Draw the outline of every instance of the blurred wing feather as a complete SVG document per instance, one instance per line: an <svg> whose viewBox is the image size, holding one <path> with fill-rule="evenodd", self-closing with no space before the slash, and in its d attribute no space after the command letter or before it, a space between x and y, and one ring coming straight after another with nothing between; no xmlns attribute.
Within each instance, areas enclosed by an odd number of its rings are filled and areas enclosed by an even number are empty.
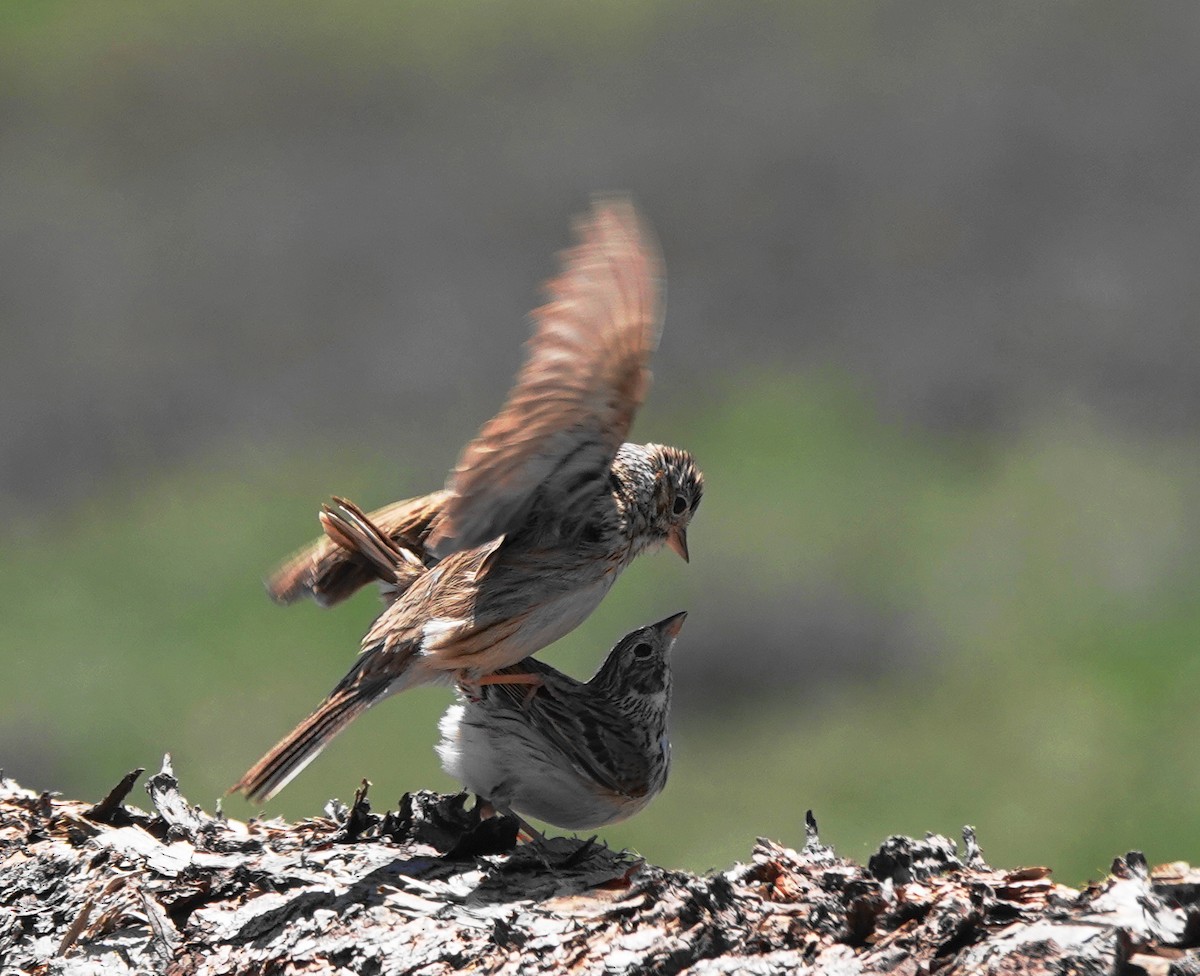
<svg viewBox="0 0 1200 976"><path fill-rule="evenodd" d="M278 602L288 604L308 595L322 606L331 606L350 596L362 586L381 577L377 567L361 554L349 551L327 535L306 546L282 564L266 582L268 593ZM395 502L365 516L377 531L421 559L430 558L424 544L432 524L441 512L449 493L443 490L426 495Z"/></svg>
<svg viewBox="0 0 1200 976"><path fill-rule="evenodd" d="M385 532L353 503L345 499L335 497L332 502L324 504L319 517L327 537L349 553L360 555L369 563L392 599L406 591L413 582L427 571L425 564L418 556L397 542L394 537Z"/></svg>
<svg viewBox="0 0 1200 976"><path fill-rule="evenodd" d="M452 495L427 542L437 556L476 545L519 528L539 495L548 519L569 523L602 488L612 462L650 385L649 361L661 332L663 289L659 249L628 200L599 200L577 227L578 243L563 255L561 273L548 284L548 302L533 313L535 329L528 345L527 359L504 406L465 449L449 482Z"/></svg>

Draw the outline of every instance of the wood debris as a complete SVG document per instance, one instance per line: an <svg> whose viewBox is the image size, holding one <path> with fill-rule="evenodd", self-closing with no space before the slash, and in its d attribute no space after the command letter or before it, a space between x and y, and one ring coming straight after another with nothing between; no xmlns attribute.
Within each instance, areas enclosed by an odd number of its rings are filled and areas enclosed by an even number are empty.
<svg viewBox="0 0 1200 976"><path fill-rule="evenodd" d="M822 845L810 820L807 843L799 852L760 838L746 863L706 877L662 869L593 841L554 837L544 845L517 844L517 824L501 817L481 821L464 796L412 793L383 817L371 812L365 783L350 808L331 802L325 816L292 824L277 820L240 822L202 812L183 797L168 761L147 785L154 813L122 804L138 775L132 772L100 804L66 801L0 779L0 974L322 974L340 972L392 974L778 974L975 974L1076 972L1200 976L1200 871L1180 862L1152 869L1136 851L1115 860L1110 877L1079 891L1054 883L1045 867L1001 871L988 867L969 829L961 847L942 836L888 838L863 868Z"/></svg>

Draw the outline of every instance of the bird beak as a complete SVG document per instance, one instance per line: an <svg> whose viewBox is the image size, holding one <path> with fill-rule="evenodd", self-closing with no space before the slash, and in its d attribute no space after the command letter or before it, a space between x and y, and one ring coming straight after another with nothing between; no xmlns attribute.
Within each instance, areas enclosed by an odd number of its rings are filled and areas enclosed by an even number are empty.
<svg viewBox="0 0 1200 976"><path fill-rule="evenodd" d="M686 562L690 562L686 534L686 528L682 526L672 527L666 538L666 544Z"/></svg>
<svg viewBox="0 0 1200 976"><path fill-rule="evenodd" d="M674 640L678 635L682 627L687 615L687 611L683 611L665 619L655 626L663 632L669 639Z"/></svg>

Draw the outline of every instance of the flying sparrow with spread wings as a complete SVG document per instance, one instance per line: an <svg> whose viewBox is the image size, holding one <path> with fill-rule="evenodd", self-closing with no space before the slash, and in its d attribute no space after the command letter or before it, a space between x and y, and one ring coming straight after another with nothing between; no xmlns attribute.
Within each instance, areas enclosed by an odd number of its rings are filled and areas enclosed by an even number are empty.
<svg viewBox="0 0 1200 976"><path fill-rule="evenodd" d="M439 723L442 739L436 748L444 769L502 814L532 817L565 829L586 830L618 822L642 810L662 789L668 777L670 750L667 725L671 696L670 651L687 615L682 612L630 633L617 643L593 678L582 683L531 657L499 674L537 674L542 684L533 693L513 684L487 684L449 708Z"/></svg>
<svg viewBox="0 0 1200 976"><path fill-rule="evenodd" d="M394 576L392 600L367 632L355 664L317 709L233 786L252 799L269 799L306 766L336 733L379 699L421 684L452 679L476 686L494 682L538 682L531 674L493 676L570 632L594 610L622 570L639 554L664 543L687 560L687 527L702 497L703 477L688 452L663 445L622 443L649 385L648 360L658 341L662 311L661 263L651 238L628 200L600 200L577 226L578 244L564 254L560 275L548 284L549 302L533 313L535 327L525 363L502 409L465 449L444 490L391 505L368 517L405 554L410 569ZM329 605L380 575L368 557L342 546L331 533L287 562L267 586L284 603L307 594Z"/></svg>

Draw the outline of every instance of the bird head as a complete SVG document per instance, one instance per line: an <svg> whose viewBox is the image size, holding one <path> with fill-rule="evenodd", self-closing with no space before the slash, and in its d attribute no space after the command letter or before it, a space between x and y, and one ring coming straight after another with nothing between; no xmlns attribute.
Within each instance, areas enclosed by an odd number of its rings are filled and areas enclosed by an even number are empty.
<svg viewBox="0 0 1200 976"><path fill-rule="evenodd" d="M632 631L618 642L589 683L602 687L611 698L625 698L665 699L669 696L671 681L669 653L687 615L686 611L677 613L654 624Z"/></svg>
<svg viewBox="0 0 1200 976"><path fill-rule="evenodd" d="M656 444L640 445L625 443L613 463L614 472L626 488L637 512L644 545L665 544L687 562L689 557L686 529L700 502L703 491L703 476L691 455L682 449Z"/></svg>

